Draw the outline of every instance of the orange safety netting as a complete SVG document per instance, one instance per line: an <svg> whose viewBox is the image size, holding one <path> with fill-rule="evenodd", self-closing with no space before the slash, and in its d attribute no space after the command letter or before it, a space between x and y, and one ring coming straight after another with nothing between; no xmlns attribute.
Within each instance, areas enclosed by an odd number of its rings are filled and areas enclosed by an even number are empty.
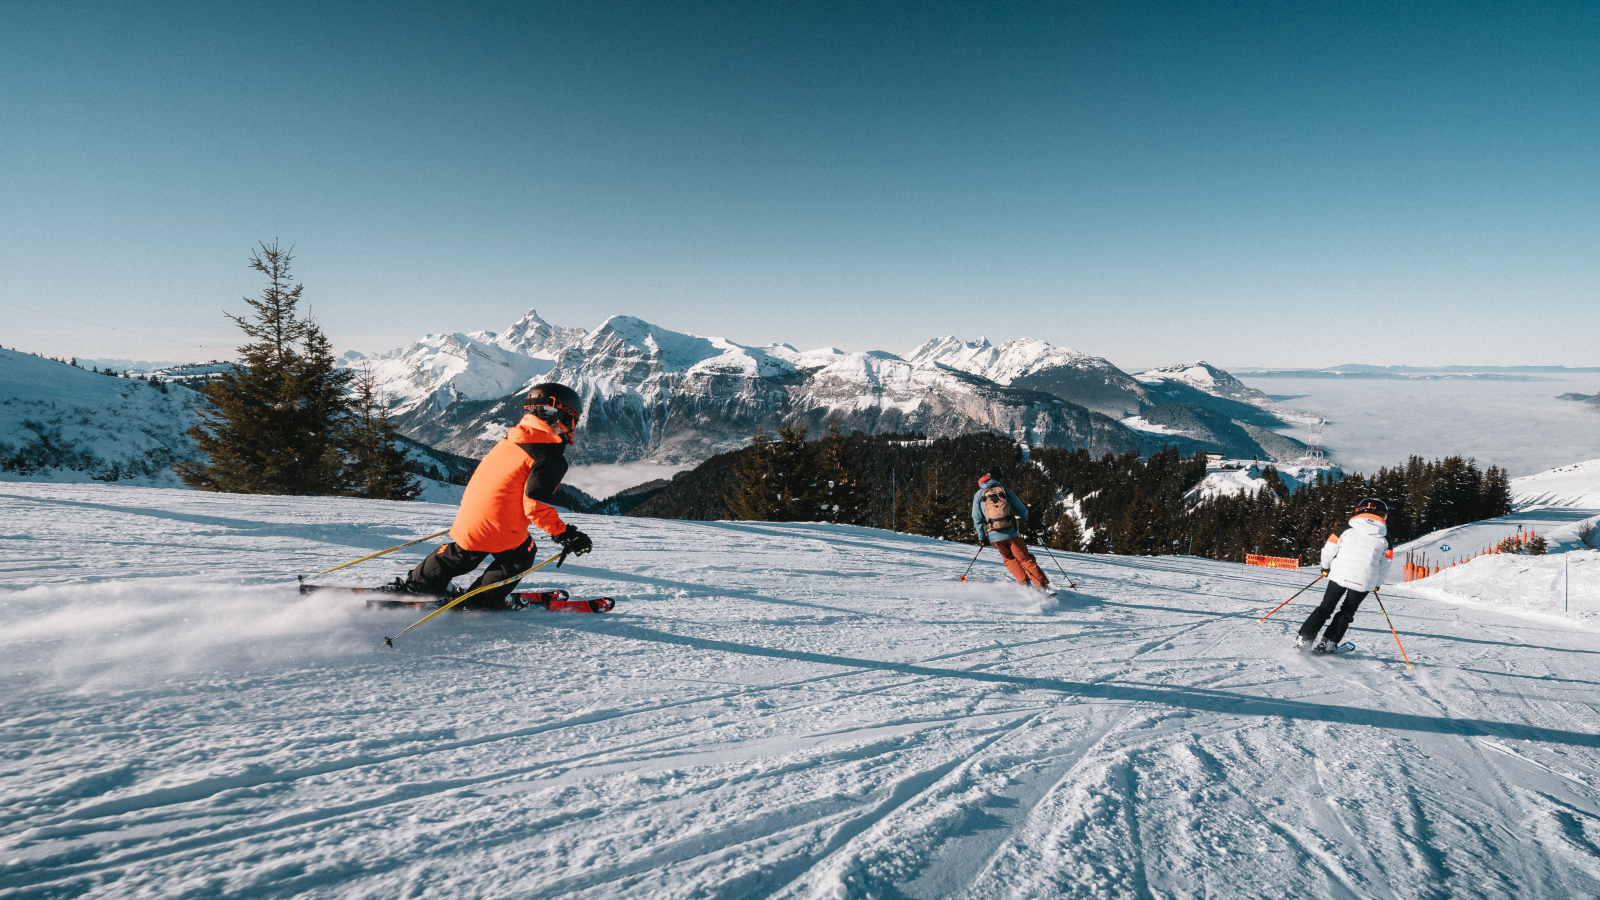
<svg viewBox="0 0 1600 900"><path fill-rule="evenodd" d="M1508 553L1517 553L1534 540L1537 533L1532 530L1510 536L1493 545L1486 547L1477 553L1455 559L1446 565L1429 565L1426 556L1415 551L1407 553L1407 560L1403 567L1402 581L1406 582L1424 579L1437 574L1445 569L1481 556Z"/></svg>
<svg viewBox="0 0 1600 900"><path fill-rule="evenodd" d="M1289 569L1296 569L1300 568L1299 560L1295 558L1277 557L1253 554L1245 554L1245 565Z"/></svg>

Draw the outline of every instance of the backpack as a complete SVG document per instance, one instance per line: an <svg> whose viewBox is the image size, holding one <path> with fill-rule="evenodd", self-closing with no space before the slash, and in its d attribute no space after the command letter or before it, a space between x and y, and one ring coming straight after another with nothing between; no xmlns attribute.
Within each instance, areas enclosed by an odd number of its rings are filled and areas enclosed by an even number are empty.
<svg viewBox="0 0 1600 900"><path fill-rule="evenodd" d="M1016 516L1009 499L1008 490L1003 486L991 486L982 492L982 509L987 527L991 530L1007 531L1016 526Z"/></svg>

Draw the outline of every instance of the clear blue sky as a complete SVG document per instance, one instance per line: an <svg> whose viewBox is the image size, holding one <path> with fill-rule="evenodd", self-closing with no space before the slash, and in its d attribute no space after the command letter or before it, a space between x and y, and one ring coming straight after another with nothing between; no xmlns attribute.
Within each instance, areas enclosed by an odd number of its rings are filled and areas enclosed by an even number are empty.
<svg viewBox="0 0 1600 900"><path fill-rule="evenodd" d="M1131 365L1207 359L1227 365L1600 363L1600 3L870 3L274 4L10 3L0 7L0 344L58 355L188 360L228 354L239 336L222 315L260 285L244 259L259 239L294 243L306 298L338 347L382 351L430 332L500 329L532 305L555 323L591 327L614 312L742 342L905 350L931 335L1038 337Z"/></svg>

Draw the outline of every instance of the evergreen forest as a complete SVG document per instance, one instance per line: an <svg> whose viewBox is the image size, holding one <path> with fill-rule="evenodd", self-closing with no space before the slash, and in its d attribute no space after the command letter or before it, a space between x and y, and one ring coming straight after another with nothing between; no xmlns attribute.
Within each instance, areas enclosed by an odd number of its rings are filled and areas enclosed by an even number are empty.
<svg viewBox="0 0 1600 900"><path fill-rule="evenodd" d="M792 425L773 435L758 433L749 447L714 457L693 471L681 473L626 514L704 520L822 521L887 528L959 542L977 543L970 512L978 477L995 468L1031 513L1023 532L1029 542L1063 550L1134 555L1187 554L1222 560L1239 560L1247 551L1313 562L1329 534L1342 530L1360 499L1377 496L1390 506L1389 533L1396 544L1442 528L1507 514L1511 508L1510 477L1496 466L1481 470L1473 460L1456 456L1430 461L1417 457L1373 474L1323 480L1294 490L1270 464L1259 472L1269 488L1253 494L1198 498L1194 491L1207 474L1204 453L1185 458L1172 446L1144 458L1135 453L1094 458L1085 449L1025 448L1003 435L986 433L931 439L919 434L846 435L833 428L818 441Z"/></svg>

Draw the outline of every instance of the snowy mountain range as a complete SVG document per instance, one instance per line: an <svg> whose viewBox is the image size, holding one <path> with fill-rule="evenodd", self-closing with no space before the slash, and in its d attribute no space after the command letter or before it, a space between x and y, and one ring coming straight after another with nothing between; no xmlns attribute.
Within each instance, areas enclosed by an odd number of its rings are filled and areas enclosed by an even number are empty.
<svg viewBox="0 0 1600 900"><path fill-rule="evenodd" d="M672 463L696 462L746 443L757 427L769 431L795 421L817 434L835 420L843 430L876 433L918 431L937 437L989 429L1030 443L1087 448L1096 454L1144 451L1169 443L1273 460L1298 457L1303 445L1267 430L1285 423L1262 405L1267 399L1205 363L1130 376L1105 360L1027 337L999 344L945 337L928 341L904 357L884 351L799 350L790 345L746 346L725 339L677 332L628 316L612 316L591 332L551 325L531 310L502 333L485 331L428 336L406 347L378 355L346 354L345 365L369 367L405 434L433 446L466 456L480 456L520 414L523 388L538 381L555 380L578 389L587 407L571 457L578 463L606 463L646 459Z"/></svg>
<svg viewBox="0 0 1600 900"><path fill-rule="evenodd" d="M1187 453L1202 448L1236 458L1287 461L1303 454L1302 444L1272 431L1286 424L1265 398L1205 362L1129 375L1103 359L1028 338L995 344L945 337L928 341L904 356L882 351L798 350L790 345L746 346L721 338L676 332L629 316L612 316L592 331L552 325L531 310L502 332L481 331L430 336L384 354L347 353L340 363L370 370L423 471L460 468L449 454L478 459L521 414L521 399L530 384L553 379L577 388L587 407L571 457L578 464L646 460L683 465L743 446L758 427L769 432L794 421L818 435L836 421L843 430L872 434L919 431L935 437L982 431L999 432L1031 444L1086 448L1095 453L1147 452L1172 443ZM205 400L184 382L199 384L230 363L216 362L156 370L160 382L118 377L16 351L0 351L0 479L126 481L175 487L171 464L196 455L187 434Z"/></svg>

